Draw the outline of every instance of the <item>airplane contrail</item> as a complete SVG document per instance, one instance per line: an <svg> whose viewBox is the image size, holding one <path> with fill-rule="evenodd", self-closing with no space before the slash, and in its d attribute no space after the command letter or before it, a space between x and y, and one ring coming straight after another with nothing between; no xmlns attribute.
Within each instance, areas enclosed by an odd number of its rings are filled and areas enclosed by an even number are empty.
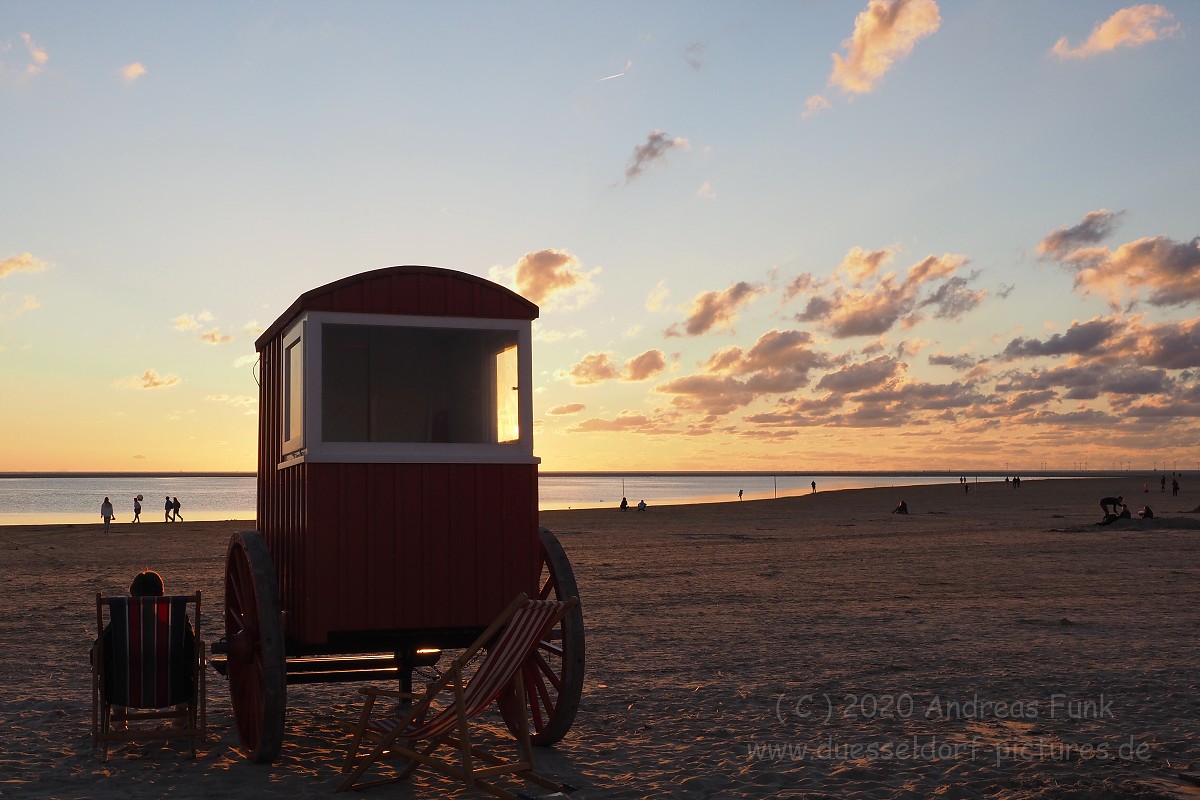
<svg viewBox="0 0 1200 800"><path fill-rule="evenodd" d="M612 75L597 80L597 82L600 82L609 80L623 76L626 72L623 72Z"/></svg>

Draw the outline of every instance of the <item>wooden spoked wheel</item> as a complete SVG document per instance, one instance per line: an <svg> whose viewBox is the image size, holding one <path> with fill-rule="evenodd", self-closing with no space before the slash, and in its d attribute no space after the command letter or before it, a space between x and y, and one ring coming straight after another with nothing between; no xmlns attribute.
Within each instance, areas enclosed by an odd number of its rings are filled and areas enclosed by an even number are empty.
<svg viewBox="0 0 1200 800"><path fill-rule="evenodd" d="M585 660L585 640L581 605L577 605L538 644L524 670L524 688L532 743L541 746L553 745L562 739L570 729L580 705L583 687ZM540 598L564 600L579 595L571 564L557 539L548 529L541 528L539 532L541 543L541 563L538 587ZM516 693L511 691L501 700L501 708L506 724L514 734L519 732L520 717L516 713Z"/></svg>
<svg viewBox="0 0 1200 800"><path fill-rule="evenodd" d="M258 763L269 763L278 756L282 742L286 699L286 676L284 658L284 643L276 579L270 555L262 536L257 532L237 532L231 538L227 555L225 583L225 625L228 648L228 679L235 721L242 752L251 760Z"/></svg>

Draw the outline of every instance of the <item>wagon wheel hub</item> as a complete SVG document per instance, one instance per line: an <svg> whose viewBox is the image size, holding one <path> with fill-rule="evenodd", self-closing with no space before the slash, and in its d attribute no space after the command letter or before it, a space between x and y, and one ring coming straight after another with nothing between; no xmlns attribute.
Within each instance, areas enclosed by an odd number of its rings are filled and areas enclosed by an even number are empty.
<svg viewBox="0 0 1200 800"><path fill-rule="evenodd" d="M254 648L252 638L246 630L242 629L227 638L228 644L228 658L242 665L251 663L254 658Z"/></svg>

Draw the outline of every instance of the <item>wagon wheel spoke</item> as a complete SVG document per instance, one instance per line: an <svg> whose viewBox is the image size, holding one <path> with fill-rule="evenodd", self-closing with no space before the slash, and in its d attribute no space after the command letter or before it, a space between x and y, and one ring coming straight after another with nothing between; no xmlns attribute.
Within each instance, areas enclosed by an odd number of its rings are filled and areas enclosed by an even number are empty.
<svg viewBox="0 0 1200 800"><path fill-rule="evenodd" d="M556 670L538 653L534 653L532 658L542 676L553 686L556 691L561 691L562 685L562 681L560 676Z"/></svg>
<svg viewBox="0 0 1200 800"><path fill-rule="evenodd" d="M561 645L555 644L549 640L543 639L538 643L537 648L553 655L561 659L563 656L563 649ZM561 642L561 635L556 638Z"/></svg>

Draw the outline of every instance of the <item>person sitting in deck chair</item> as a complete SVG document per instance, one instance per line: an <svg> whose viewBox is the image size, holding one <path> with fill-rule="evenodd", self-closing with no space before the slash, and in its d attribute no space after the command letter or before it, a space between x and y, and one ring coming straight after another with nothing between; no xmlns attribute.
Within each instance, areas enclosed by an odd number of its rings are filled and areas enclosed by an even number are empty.
<svg viewBox="0 0 1200 800"><path fill-rule="evenodd" d="M152 570L146 570L135 575L129 587L130 597L157 596L165 596L165 584L160 574ZM115 673L115 653L116 649L113 645L113 635L110 622L103 631L105 660L105 668L104 672L106 679L104 688L105 696L112 697L114 692L112 677ZM185 639L183 657L177 661L175 677L183 685L191 682L191 664L194 660L195 637L189 624L188 635ZM94 662L98 641L93 644L89 659Z"/></svg>

